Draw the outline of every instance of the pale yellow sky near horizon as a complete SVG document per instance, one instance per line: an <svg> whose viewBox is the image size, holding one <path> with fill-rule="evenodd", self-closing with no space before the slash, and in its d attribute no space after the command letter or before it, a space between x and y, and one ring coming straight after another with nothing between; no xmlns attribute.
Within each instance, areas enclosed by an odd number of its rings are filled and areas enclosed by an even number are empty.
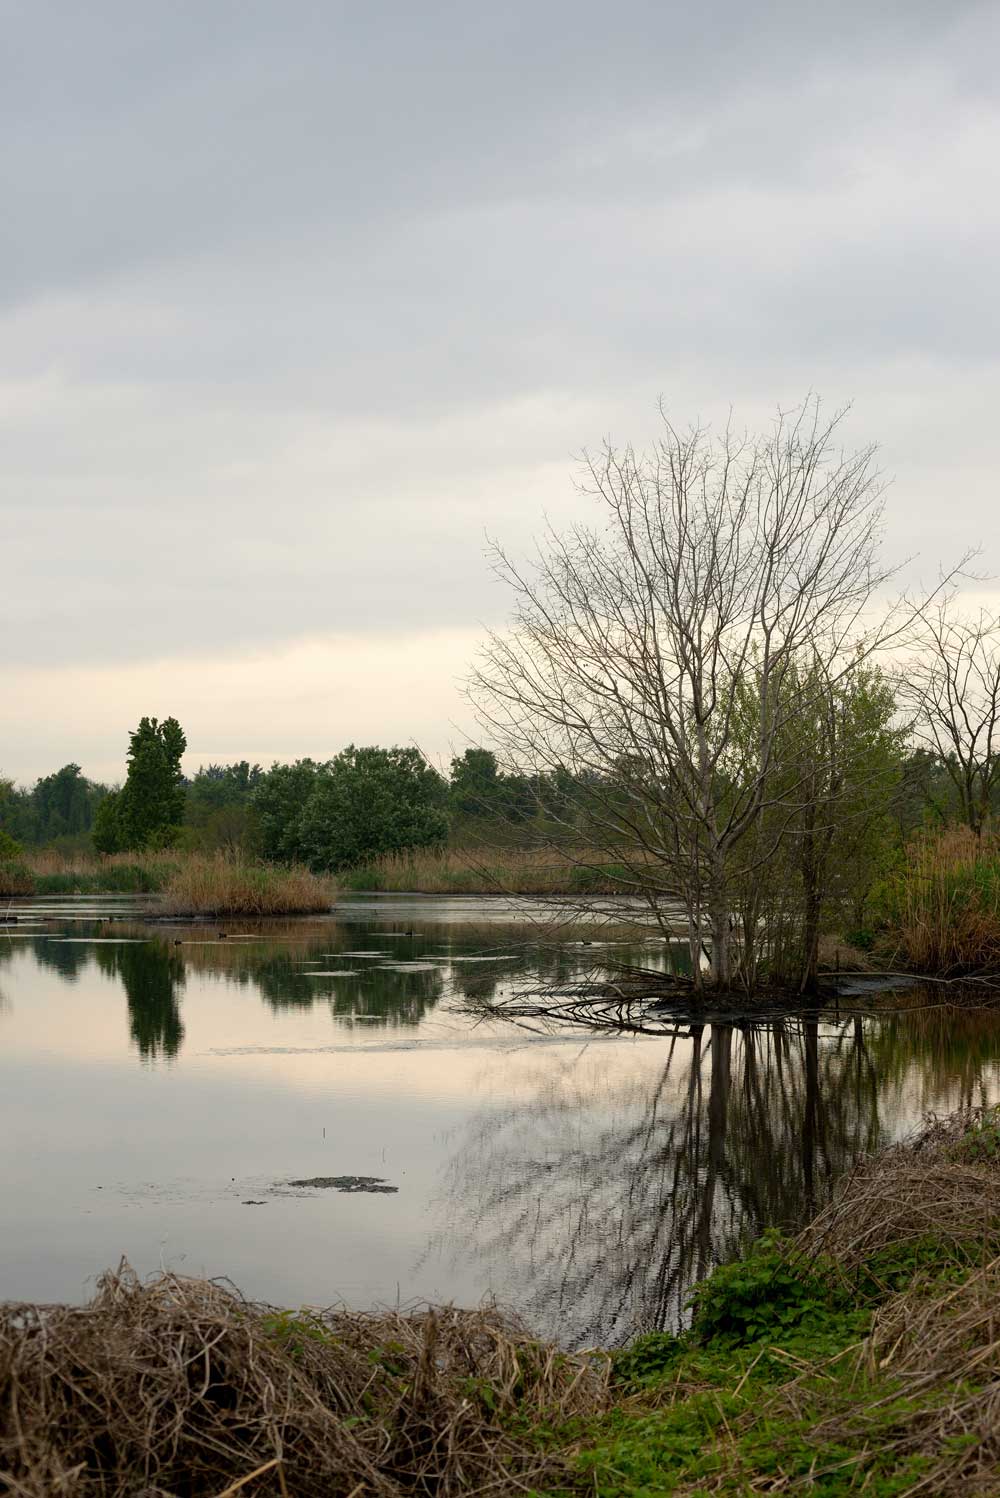
<svg viewBox="0 0 1000 1498"><path fill-rule="evenodd" d="M202 764L245 758L263 764L302 757L328 758L349 744L386 743L386 703L405 698L409 736L394 741L415 744L434 762L442 764L465 748L475 727L459 686L472 662L482 631L412 632L401 638L313 637L246 654L177 657L139 663L17 668L7 672L7 731L24 749L22 762L0 763L0 772L24 784L74 758L89 777L110 783L123 778L129 732L144 714L178 717L189 739L183 767L190 775ZM112 758L108 749L117 742L120 753Z"/></svg>

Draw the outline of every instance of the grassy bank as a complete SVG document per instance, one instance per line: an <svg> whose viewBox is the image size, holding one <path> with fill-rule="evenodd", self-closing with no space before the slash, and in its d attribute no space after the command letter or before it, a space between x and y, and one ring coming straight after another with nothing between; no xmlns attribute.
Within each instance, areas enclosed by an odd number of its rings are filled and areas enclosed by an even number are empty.
<svg viewBox="0 0 1000 1498"><path fill-rule="evenodd" d="M836 1202L791 1243L770 1236L704 1282L695 1295L690 1329L681 1336L650 1334L621 1352L569 1355L538 1341L494 1311L372 1315L278 1311L246 1303L217 1285L162 1275L143 1287L125 1270L105 1278L90 1308L7 1307L0 1310L0 1472L23 1498L59 1491L110 1496L135 1492L294 1494L532 1493L610 1498L755 1493L983 1495L997 1493L1000 1458L1000 1121L993 1111L932 1128L917 1144L871 1161L846 1181Z"/></svg>
<svg viewBox="0 0 1000 1498"><path fill-rule="evenodd" d="M768 1237L738 1262L717 1270L695 1294L692 1327L683 1337L647 1336L614 1358L607 1410L552 1431L550 1438L566 1453L573 1474L560 1491L626 1498L662 1493L691 1495L772 1492L873 1495L995 1493L1000 1489L1000 1346L995 1331L1000 1285L1000 1129L994 1113L966 1125L939 1127L915 1149L895 1150L849 1179L837 1201L791 1244Z"/></svg>
<svg viewBox="0 0 1000 1498"><path fill-rule="evenodd" d="M626 878L625 869L609 863L598 853L581 850L570 860L544 849L482 847L463 849L422 849L386 856L347 871L338 877L342 888L360 891L448 894L484 894L513 893L527 896L570 895L590 893L621 893L622 887L615 877Z"/></svg>
<svg viewBox="0 0 1000 1498"><path fill-rule="evenodd" d="M0 863L0 895L52 895L110 893L151 894L161 892L179 867L182 856L173 852L70 856L44 849L25 851L17 860Z"/></svg>
<svg viewBox="0 0 1000 1498"><path fill-rule="evenodd" d="M0 897L114 893L156 896L156 911L165 914L261 917L322 912L331 908L335 892L332 882L300 867L285 867L223 855L181 854L173 851L70 858L44 851L25 854L19 861L0 864Z"/></svg>

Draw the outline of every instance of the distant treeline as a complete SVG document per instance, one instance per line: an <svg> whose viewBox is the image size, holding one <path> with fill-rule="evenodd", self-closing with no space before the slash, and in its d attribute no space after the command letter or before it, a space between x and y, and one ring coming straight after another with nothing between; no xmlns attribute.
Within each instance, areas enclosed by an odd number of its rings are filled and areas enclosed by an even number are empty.
<svg viewBox="0 0 1000 1498"><path fill-rule="evenodd" d="M474 747L452 759L448 776L437 772L414 747L349 747L326 762L306 758L265 768L247 761L202 766L191 779L180 775L178 749L163 740L176 720L144 719L130 740L128 777L120 788L87 779L75 762L25 788L0 777L0 836L24 848L48 846L80 852L175 846L194 851L240 851L280 862L302 862L317 870L339 870L390 853L496 836L500 841L516 838L518 828L549 815L557 817L565 801L564 777L503 774L492 752Z"/></svg>
<svg viewBox="0 0 1000 1498"><path fill-rule="evenodd" d="M20 788L0 775L0 831L23 846L64 845L80 845L88 840L99 804L108 793L110 787L84 777L78 764L70 763L53 773L38 779L32 788Z"/></svg>
<svg viewBox="0 0 1000 1498"><path fill-rule="evenodd" d="M26 788L0 778L0 843L88 852L98 847L105 851L144 846L177 846L186 850L242 852L279 862L302 862L317 870L341 870L411 848L530 840L542 824L581 817L582 789L565 771L536 777L503 772L491 750L473 747L451 760L449 774L438 773L415 748L349 747L326 762L303 758L266 769L248 761L202 766L192 778L176 775L170 796L155 810L161 821L154 828L149 812L153 796L141 787L123 802L123 791L86 778L73 762ZM961 818L953 777L944 758L921 749L899 755L888 811L900 842L926 824L946 825ZM596 802L615 794L613 786L592 782L586 789ZM140 745L157 743L145 719L132 739Z"/></svg>

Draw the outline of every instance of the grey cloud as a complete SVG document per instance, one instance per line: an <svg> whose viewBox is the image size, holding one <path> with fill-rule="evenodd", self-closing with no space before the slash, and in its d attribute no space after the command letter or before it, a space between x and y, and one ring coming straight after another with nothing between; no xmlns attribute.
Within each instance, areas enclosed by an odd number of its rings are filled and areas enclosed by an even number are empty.
<svg viewBox="0 0 1000 1498"><path fill-rule="evenodd" d="M998 211L988 185L1000 132L992 75L1000 18L993 4L662 4L292 4L137 5L3 4L0 187L9 212L0 244L0 441L4 455L4 619L26 660L134 659L263 643L326 629L388 634L503 617L481 558L484 527L525 543L547 503L557 516L575 513L571 453L603 436L642 433L661 389L682 418L742 400L755 412L816 386L835 400L858 394L861 436L885 436L907 481L909 525L935 546L940 450L962 431L973 381L995 362ZM966 478L971 527L996 455L987 445Z"/></svg>

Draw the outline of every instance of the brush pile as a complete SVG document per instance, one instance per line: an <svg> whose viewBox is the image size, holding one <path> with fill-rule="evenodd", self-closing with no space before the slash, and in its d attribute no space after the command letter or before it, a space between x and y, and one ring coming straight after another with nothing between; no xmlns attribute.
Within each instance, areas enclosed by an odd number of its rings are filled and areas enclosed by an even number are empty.
<svg viewBox="0 0 1000 1498"><path fill-rule="evenodd" d="M497 1494L523 1492L547 1474L537 1446L516 1435L516 1421L554 1420L599 1407L607 1373L602 1359L567 1355L537 1342L498 1311L429 1310L417 1313L284 1312L246 1301L225 1285L165 1274L143 1284L125 1263L101 1279L95 1299L86 1307L0 1305L0 1489L19 1497L192 1498L196 1495L345 1495Z"/></svg>

